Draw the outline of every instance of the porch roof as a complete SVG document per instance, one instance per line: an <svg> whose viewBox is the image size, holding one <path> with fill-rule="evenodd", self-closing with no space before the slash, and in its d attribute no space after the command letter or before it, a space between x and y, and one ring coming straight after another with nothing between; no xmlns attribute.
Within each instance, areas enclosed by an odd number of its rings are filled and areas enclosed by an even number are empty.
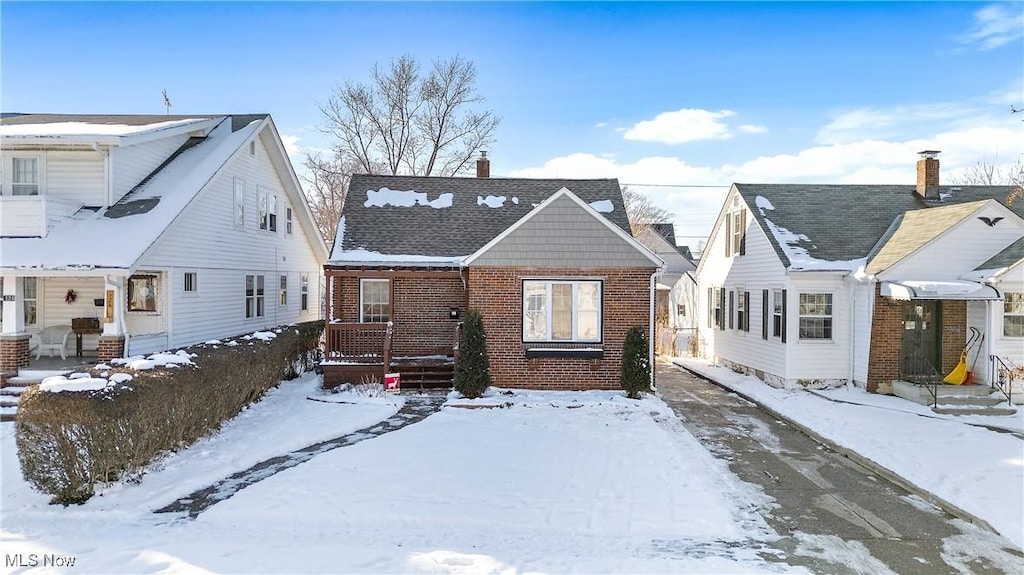
<svg viewBox="0 0 1024 575"><path fill-rule="evenodd" d="M881 286L881 295L887 297L898 300L919 300L923 299L938 300L1000 300L1004 297L995 287L973 281L963 280L937 281L923 281L908 280L904 281L882 281Z"/></svg>

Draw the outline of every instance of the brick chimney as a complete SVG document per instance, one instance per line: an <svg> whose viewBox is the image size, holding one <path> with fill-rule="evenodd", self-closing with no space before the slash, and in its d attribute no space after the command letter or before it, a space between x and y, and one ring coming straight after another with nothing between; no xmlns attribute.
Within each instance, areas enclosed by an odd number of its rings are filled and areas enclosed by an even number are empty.
<svg viewBox="0 0 1024 575"><path fill-rule="evenodd" d="M918 194L924 198L931 199L937 199L939 196L939 160L935 157L941 152L933 150L920 151L921 159L917 163L917 181L916 190Z"/></svg>
<svg viewBox="0 0 1024 575"><path fill-rule="evenodd" d="M490 172L490 162L487 156L487 150L480 150L480 157L476 162L476 178L489 178Z"/></svg>

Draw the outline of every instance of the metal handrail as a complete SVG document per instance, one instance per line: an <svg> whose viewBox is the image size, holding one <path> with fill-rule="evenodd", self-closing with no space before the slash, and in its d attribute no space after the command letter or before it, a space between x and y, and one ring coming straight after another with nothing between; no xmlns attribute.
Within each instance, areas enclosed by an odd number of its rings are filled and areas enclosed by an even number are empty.
<svg viewBox="0 0 1024 575"><path fill-rule="evenodd" d="M994 354L989 356L991 364L991 372L994 376L990 382L990 388L999 390L1006 398L1008 402L1012 403L1012 392L1014 380L1019 377L1024 378L1024 368L1013 365L1008 359L1004 362L1002 358Z"/></svg>
<svg viewBox="0 0 1024 575"><path fill-rule="evenodd" d="M899 371L899 379L908 382L923 386L932 398L931 408L937 407L938 387L941 381L941 375L932 363L922 355L918 349L912 355L901 357Z"/></svg>

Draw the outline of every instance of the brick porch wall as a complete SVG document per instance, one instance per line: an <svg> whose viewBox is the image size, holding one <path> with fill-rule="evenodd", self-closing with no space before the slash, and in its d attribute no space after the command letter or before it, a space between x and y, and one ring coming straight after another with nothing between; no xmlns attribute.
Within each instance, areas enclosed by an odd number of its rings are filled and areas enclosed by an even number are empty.
<svg viewBox="0 0 1024 575"><path fill-rule="evenodd" d="M104 335L99 338L97 353L97 358L98 362L108 362L113 359L124 357L125 353L125 340L124 336L110 336Z"/></svg>
<svg viewBox="0 0 1024 575"><path fill-rule="evenodd" d="M487 335L493 385L501 387L541 389L618 389L623 344L628 327L635 326L649 327L649 281L653 269L598 268L582 270L574 268L545 268L541 269L486 267L469 269L469 308L480 310ZM522 281L523 277L560 279L576 277L603 278L603 359L538 358L527 360L522 340Z"/></svg>
<svg viewBox="0 0 1024 575"><path fill-rule="evenodd" d="M899 376L903 332L902 315L903 302L880 296L880 284L876 284L874 308L871 327L871 339L869 355L867 390L876 393L891 394L891 382ZM940 370L943 375L947 374L956 366L961 352L966 342L967 306L965 301L955 300L945 300L940 302L939 313L941 320L941 349Z"/></svg>
<svg viewBox="0 0 1024 575"><path fill-rule="evenodd" d="M26 333L24 334L14 334L0 335L0 386L5 385L8 379L17 375L20 367L28 367L30 356L29 349L30 335Z"/></svg>
<svg viewBox="0 0 1024 575"><path fill-rule="evenodd" d="M452 307L459 308L460 319L466 311L465 296L461 278L455 277L392 277L392 320L395 325L393 344L393 354L397 356L451 354L457 320L449 319L449 312ZM341 277L335 279L334 298L335 307L334 317L344 322L359 322L359 277ZM365 278L373 278L372 273L368 273Z"/></svg>

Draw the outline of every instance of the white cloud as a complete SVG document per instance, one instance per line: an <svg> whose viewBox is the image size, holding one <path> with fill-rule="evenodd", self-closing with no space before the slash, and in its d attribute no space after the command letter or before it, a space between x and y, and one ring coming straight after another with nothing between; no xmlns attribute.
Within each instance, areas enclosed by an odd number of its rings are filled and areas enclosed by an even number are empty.
<svg viewBox="0 0 1024 575"><path fill-rule="evenodd" d="M981 50L987 50L996 48L1014 41L1024 36L1024 10L1020 10L1020 3L1009 3L1005 4L994 4L983 7L974 13L974 21L970 29L958 39L962 44L978 44Z"/></svg>
<svg viewBox="0 0 1024 575"><path fill-rule="evenodd" d="M281 138L286 152L290 157L294 157L301 153L302 149L297 143L301 137L281 134Z"/></svg>
<svg viewBox="0 0 1024 575"><path fill-rule="evenodd" d="M603 128L607 126L608 125L607 122L600 122L594 125L595 128Z"/></svg>
<svg viewBox="0 0 1024 575"><path fill-rule="evenodd" d="M934 131L936 127L948 123L976 117L978 113L977 109L963 103L935 103L886 107L866 107L843 112L839 114L829 123L818 131L815 141L822 144L839 144L860 141L871 138L890 138L900 133L906 133L912 128L916 131Z"/></svg>
<svg viewBox="0 0 1024 575"><path fill-rule="evenodd" d="M736 115L732 110L722 110L717 112L699 109L684 109L672 112L663 112L651 120L645 120L636 124L625 133L625 138L631 140L678 144L695 141L714 139L727 139L732 137L729 126L720 120Z"/></svg>
<svg viewBox="0 0 1024 575"><path fill-rule="evenodd" d="M744 124L737 127L740 132L751 134L759 134L768 132L768 128L764 126L760 125Z"/></svg>

